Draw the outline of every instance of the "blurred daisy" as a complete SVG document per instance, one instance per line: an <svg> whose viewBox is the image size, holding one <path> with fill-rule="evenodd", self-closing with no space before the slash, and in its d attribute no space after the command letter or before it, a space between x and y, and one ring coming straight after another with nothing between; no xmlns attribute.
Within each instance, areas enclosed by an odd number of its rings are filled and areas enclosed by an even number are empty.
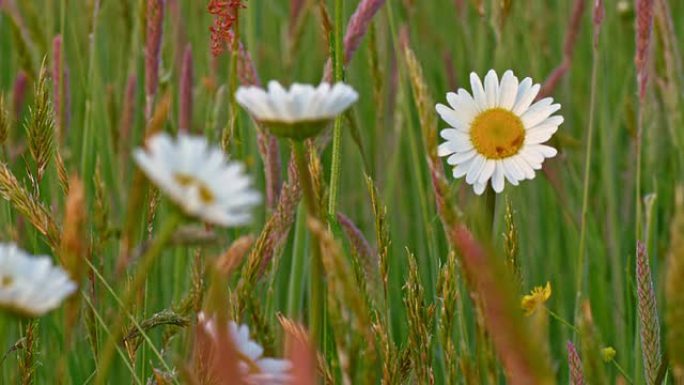
<svg viewBox="0 0 684 385"><path fill-rule="evenodd" d="M332 86L327 83L321 83L318 87L295 83L287 91L278 81L270 81L267 90L252 86L239 88L236 93L236 100L242 106L258 121L266 126L275 135L300 140L315 136L332 120L351 106L358 98L357 92L351 87L341 82Z"/></svg>
<svg viewBox="0 0 684 385"><path fill-rule="evenodd" d="M229 335L233 342L240 358L239 368L245 375L245 379L249 385L282 385L289 384L291 380L290 370L292 366L290 360L269 358L263 357L264 350L262 346L250 339L249 329L247 325L239 325L231 320L228 324L228 329ZM217 334L216 323L215 319L206 317L205 313L199 313L198 318L198 322L210 337L216 338Z"/></svg>
<svg viewBox="0 0 684 385"><path fill-rule="evenodd" d="M251 188L251 180L244 172L244 164L228 160L221 149L211 146L204 137L180 134L177 139L173 139L167 134L163 133L147 139L147 149L138 148L134 152L134 159L145 174L187 214L212 224L229 227L248 224L252 220L251 209L261 201L260 194Z"/></svg>
<svg viewBox="0 0 684 385"><path fill-rule="evenodd" d="M448 156L447 161L453 167L453 177L458 178L465 176L467 183L473 185L475 193L479 195L483 193L489 180L495 192L500 193L504 188L504 178L513 185L518 185L520 181L535 178L535 170L541 169L544 159L553 157L557 154L557 150L541 143L548 141L565 119L561 116L551 116L560 109L560 104L553 104L553 98L546 98L533 103L540 89L540 84L533 84L531 78L526 78L520 83L512 71L506 71L500 82L494 70L490 70L484 80L484 86L476 73L471 73L470 78L473 96L463 89L446 94L449 107L438 103L435 108L443 120L452 127L440 131L441 137L447 140L438 147L439 156Z"/></svg>
<svg viewBox="0 0 684 385"><path fill-rule="evenodd" d="M543 307L550 297L552 293L551 285L548 281L545 287L536 287L532 290L530 294L523 296L521 302L521 306L524 311L525 309L525 315L529 316L533 314L538 308Z"/></svg>
<svg viewBox="0 0 684 385"><path fill-rule="evenodd" d="M0 243L0 308L26 316L39 316L59 306L63 300L75 292L77 286L63 269L53 265L51 259L46 256L32 256L21 250L15 244Z"/></svg>

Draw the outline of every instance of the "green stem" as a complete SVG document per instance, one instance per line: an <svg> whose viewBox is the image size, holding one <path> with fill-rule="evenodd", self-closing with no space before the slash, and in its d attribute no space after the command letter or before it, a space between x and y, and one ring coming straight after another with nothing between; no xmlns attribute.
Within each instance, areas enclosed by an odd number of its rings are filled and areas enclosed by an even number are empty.
<svg viewBox="0 0 684 385"><path fill-rule="evenodd" d="M135 275L122 300L122 310L117 317L115 321L102 351L97 367L97 375L94 382L97 385L102 385L106 384L108 373L111 367L112 361L116 352L117 346L122 334L127 312L134 302L137 294L143 286L157 258L173 235L177 227L180 223L183 217L178 212L173 211L170 217L166 219L157 236L146 252L142 255Z"/></svg>
<svg viewBox="0 0 684 385"><path fill-rule="evenodd" d="M323 335L323 323L324 309L323 296L324 292L323 281L323 270L319 240L316 234L312 234L312 257L310 273L310 302L309 325L314 341L318 341L318 346L322 347L324 342ZM318 212L318 205L315 196L312 184L312 179L307 162L305 144L301 141L292 141L292 145L300 183L304 193L304 202L310 217L320 219Z"/></svg>
<svg viewBox="0 0 684 385"><path fill-rule="evenodd" d="M579 314L580 302L585 279L584 273L585 271L586 225L588 209L589 182L591 173L591 167L593 136L595 112L598 62L598 45L595 43L593 53L589 114L589 121L588 125L585 158L581 220L579 248L578 255L576 272L577 276L576 283L575 322Z"/></svg>
<svg viewBox="0 0 684 385"><path fill-rule="evenodd" d="M332 153L330 183L330 191L328 205L328 217L335 218L336 213L337 199L341 169L341 142L342 116L340 115L335 119L333 131ZM343 15L343 0L334 0L334 15L335 19L334 28L333 62L334 76L335 81L339 82L343 80L344 52L342 31Z"/></svg>
<svg viewBox="0 0 684 385"><path fill-rule="evenodd" d="M640 102L638 114L637 132L635 148L636 156L635 188L635 236L637 241L641 239L642 228L641 224L642 220L641 195L642 154L643 117L644 111L643 102Z"/></svg>
<svg viewBox="0 0 684 385"><path fill-rule="evenodd" d="M621 366L614 358L612 361L615 366L629 384L634 384L633 380L631 378Z"/></svg>
<svg viewBox="0 0 684 385"><path fill-rule="evenodd" d="M549 315L556 320L565 326L569 328L575 332L576 334L580 334L579 330L577 328L561 317L556 313L549 309L549 308L545 307L546 310Z"/></svg>
<svg viewBox="0 0 684 385"><path fill-rule="evenodd" d="M293 319L298 319L301 306L303 275L305 262L306 244L306 213L304 205L300 204L298 208L294 236L294 242L289 284L288 291L287 316Z"/></svg>

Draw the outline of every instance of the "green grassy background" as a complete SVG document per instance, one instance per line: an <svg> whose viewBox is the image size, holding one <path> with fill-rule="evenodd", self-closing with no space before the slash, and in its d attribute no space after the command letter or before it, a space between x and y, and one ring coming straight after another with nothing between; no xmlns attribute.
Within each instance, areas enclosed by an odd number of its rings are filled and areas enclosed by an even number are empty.
<svg viewBox="0 0 684 385"><path fill-rule="evenodd" d="M392 338L401 346L408 334L402 290L408 272L407 249L417 256L427 303L436 303L436 269L447 258L448 248L437 213L423 147L421 129L398 42L398 30L405 26L435 102L444 102L446 92L467 84L468 73L513 69L519 77L529 76L541 83L562 60L565 30L571 16L572 0L512 2L512 10L498 36L491 3L486 1L484 17L466 0L465 14L458 14L453 0L388 1L375 18L373 43L377 48L380 77L372 71L368 35L346 71L347 82L357 89L361 97L353 112L373 178L387 207L391 238L390 301L392 312ZM31 36L27 65L6 13L0 13L0 92L10 96L16 74L22 67L35 76L44 57L51 64L51 38L62 33L71 80L71 125L61 149L68 172L81 174L86 184L89 224L85 239L93 239L92 259L117 289L123 287L113 274L134 165L127 157L122 164L113 146L128 76L138 74L133 143L140 143L144 128L144 61L142 29L144 0L101 1L98 17L93 19L94 1L32 0L17 2ZM634 63L634 11L618 12L616 2L608 1L601 37L598 73L594 156L590 168L586 285L583 293L589 300L604 344L616 347L617 360L636 384L643 381L635 302L634 261L635 246L634 149L638 104ZM561 153L546 165L558 184L541 174L517 187L507 185L504 194L497 197L493 239L498 248L502 246L504 196L511 200L520 239L521 294L550 280L554 292L547 306L563 318L573 321L586 137L591 87L592 45L591 1L587 2L570 69L552 95L561 105L565 122L551 142ZM227 124L229 105L226 98L217 98L217 86L227 86L230 70L227 54L216 60L216 82L211 84L210 17L204 1L168 0L159 85L174 97L165 130L177 131L177 95L183 41L192 45L195 73L193 130L218 142ZM289 37L289 3L283 0L250 0L241 16L241 34L262 80L319 82L329 50L316 6L308 10L299 44L292 50ZM684 128L672 126L678 111L667 110L660 88L651 86L645 107L642 192L656 196L646 235L659 307L663 309L664 260L669 244L669 224L673 211L675 186L682 182L683 158L675 140ZM194 247L167 249L149 278L140 320L180 302L191 286ZM344 126L339 207L375 245L374 219L365 183L363 161L358 147ZM36 346L34 384L55 383L54 374L65 350L62 310L40 319ZM286 309L293 231L259 288L269 323L278 330L274 314ZM51 253L43 238L4 201L0 201L0 241L15 240L32 253ZM68 353L65 383L88 383L95 368L95 359L84 323L77 325L74 348ZM263 170L256 145L255 130L246 113L239 114L239 141L231 143L232 156L245 161L259 188L263 189ZM31 156L24 150L25 136L23 124L29 110L25 106L13 127L2 159L24 183ZM567 383L566 341L574 339L572 329L550 320L550 358L560 383ZM268 213L261 207L252 226L236 230L218 230L220 241L200 249L203 258L215 257L239 235L260 232ZM64 199L52 164L41 186L41 199L61 218ZM457 203L475 223L484 204L462 180L452 181ZM0 355L23 336L24 321L0 314ZM135 375L144 382L160 364L147 344L143 344L135 366ZM163 356L170 365L186 359L190 338L188 329L180 332ZM17 383L21 350L8 353L0 368L0 383ZM119 311L111 295L98 284L97 314L109 321ZM663 74L663 49L655 29L652 55L653 81ZM678 37L684 35L684 2L669 1ZM99 212L95 202L96 187L93 178L96 170L102 177L108 213ZM130 383L130 373L120 361L113 372L112 383ZM113 236L103 240L93 218L105 214ZM330 148L322 156L323 170L328 180ZM152 342L160 343L164 327L150 331ZM351 15L358 1L344 1L345 14ZM168 204L163 202L154 223L164 219ZM442 363L436 346L435 369L451 363ZM288 160L288 143L282 142L283 161ZM606 365L612 380L617 373L613 365ZM438 383L444 381L439 369L435 370ZM169 10L174 3L181 11L175 14ZM373 83L379 85L380 96L375 96ZM107 333L98 325L100 340ZM30 85L26 105L31 103ZM457 84L450 84L450 72Z"/></svg>

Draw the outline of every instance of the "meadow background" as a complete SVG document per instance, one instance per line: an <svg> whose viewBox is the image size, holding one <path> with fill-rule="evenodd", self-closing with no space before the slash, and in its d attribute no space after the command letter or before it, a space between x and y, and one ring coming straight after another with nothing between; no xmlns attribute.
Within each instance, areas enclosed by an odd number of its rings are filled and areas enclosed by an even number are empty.
<svg viewBox="0 0 684 385"><path fill-rule="evenodd" d="M684 47L684 2L656 0L653 31L646 72L650 75L644 98L639 100L635 60L635 2L606 1L597 54L593 56L594 0L525 1L390 0L382 4L345 69L345 80L359 92L360 100L342 120L341 163L337 208L324 249L341 268L328 276L328 331L320 367L328 383L495 384L507 382L491 336L510 332L530 343L509 354L523 354L531 345L540 366L551 369L550 383L569 383L568 340L577 345L590 383L647 383L642 348L658 339L664 379L675 384L673 369L683 367L683 357L664 353L682 351L683 335L670 328L684 292L665 288L682 281L684 207L676 205L677 186L684 181L681 51ZM0 200L0 242L14 241L32 253L52 255L70 265L82 284L78 295L62 308L34 322L0 313L0 383L91 383L109 327L120 312L130 311L147 336L123 347L112 369L109 383L186 383L192 376L193 323L213 281L206 268L229 251L245 256L221 283L232 318L248 323L269 354L282 357L285 336L278 314L306 324L307 280L292 284L292 257L312 250L303 209L271 197L254 122L231 102L231 93L247 72L239 55L212 56L210 30L213 18L205 1L166 0L157 91L151 105L146 98L146 0L1 0L0 5L0 93L4 98L0 161L6 170L0 195L10 197L7 174L10 170L34 202L42 203L56 227L45 236L15 200ZM550 143L561 152L535 178L494 197L477 197L462 180L453 180L447 168L448 193L434 188L429 152L437 130L445 127L432 108L447 92L466 86L469 73L511 69L542 84L563 64L567 70L547 92L561 105L565 122ZM136 174L130 151L142 143L146 130L174 132L186 128L224 147L232 158L244 161L266 199L250 227L225 230L188 222L158 259L134 308L121 309L117 301L136 269L135 258L156 233L171 205ZM336 22L346 23L362 1L342 0L342 17L336 20L333 0L248 0L239 15L239 35L261 81L318 83L323 77ZM483 330L489 313L478 310L476 288L465 281L459 247L450 242L448 220L439 208L446 196L450 208L478 237L494 267L506 265L513 274L502 274L505 309L498 316L511 319L512 330ZM636 255L637 230L650 264L657 311L646 314L662 330L644 343L640 336ZM59 242L68 216L66 183L73 174L69 188L82 181L83 197L72 199L84 220L76 226L75 250ZM542 316L524 317L519 297L549 281L553 290ZM31 111L55 110L54 140L30 139ZM192 57L192 119L182 128L182 72L187 46ZM322 145L318 173L325 203L330 175L331 147ZM279 164L270 158L281 181L288 182L289 145L280 141ZM592 92L596 94L591 162L585 163ZM641 121L641 205L635 199L638 131ZM43 178L39 174L36 152L48 157ZM600 348L614 347L614 361L603 362ZM240 251L229 247L237 238L249 244ZM577 283L591 313L577 302ZM39 88L42 66L46 73L43 95ZM582 216L585 185L587 194L586 218ZM592 86L592 65L596 65L596 82ZM253 234L253 247L242 237Z"/></svg>

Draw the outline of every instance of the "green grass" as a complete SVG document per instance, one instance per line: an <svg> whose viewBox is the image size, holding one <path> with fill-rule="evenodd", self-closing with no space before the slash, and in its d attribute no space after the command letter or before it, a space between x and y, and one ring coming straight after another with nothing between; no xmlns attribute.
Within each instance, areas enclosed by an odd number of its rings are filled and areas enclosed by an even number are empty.
<svg viewBox="0 0 684 385"><path fill-rule="evenodd" d="M133 191L144 187L132 184L135 167L128 153L141 143L146 125L144 115L144 0L103 1L94 20L93 1L3 1L17 4L29 41L18 40L7 11L0 12L0 92L11 101L14 80L20 69L37 78L42 60L52 66L51 38L62 33L70 75L71 123L60 149L68 174L78 174L85 183L87 223L82 235L95 273L96 297L91 298L86 277L80 291L81 314L67 342L64 308L38 319L33 354L33 384L54 384L60 371L64 383L85 384L93 380L98 358L92 347L102 348L117 316L128 310L139 323L168 308L194 323L195 313L180 306L199 278L200 272L242 235L259 235L271 213L262 205L252 225L235 230L212 229L217 236L210 243L167 246L152 268L138 306L121 309L118 303L137 267L133 263L123 276L115 271L123 234L132 230L134 247L156 236L173 209L164 197L151 218L148 194L133 213L134 230L126 228L126 212ZM437 211L425 150L426 142L399 35L406 28L433 102L444 102L452 73L459 87L467 87L468 73L512 69L541 83L562 60L565 31L572 9L572 0L524 2L515 0L499 35L493 2L484 1L485 16L479 16L472 2L466 0L462 16L451 0L387 2L373 20L373 28L344 72L344 77L361 95L350 116L360 141L346 118L339 119L339 174L330 175L334 159L332 144L322 152L322 182L335 203L322 205L349 216L375 249L378 241L366 174L379 190L379 204L387 207L389 273L386 299L379 278L356 285L362 297L369 292L373 321L383 324L397 348L415 348L406 307L410 255L415 255L425 307L443 305L438 280L451 250ZM585 267L581 296L590 302L601 346L615 346L617 362L636 385L644 382L638 323L635 272L635 136L639 108L634 60L634 9L621 13L613 2L607 2L598 55L592 160L588 167ZM493 224L487 216L485 199L473 195L463 180L454 180L446 170L452 196L468 224L498 258L503 258L505 198L511 201L519 248L520 284L515 299L550 280L554 291L547 308L576 326L578 266L592 67L592 0L587 2L570 68L551 96L561 104L565 122L551 142L561 153L545 164L553 179L541 174L515 188L508 183L503 194L496 197ZM641 192L656 196L651 213L642 216L664 337L666 260L670 246L670 223L675 211L675 190L684 180L682 109L674 109L659 81L674 87L674 98L681 103L684 80L681 65L669 79L661 28L654 28L649 91L644 106ZM162 129L177 132L180 61L185 42L192 44L195 72L193 131L219 144L230 124L231 59L226 53L212 63L209 28L212 19L204 1L167 0L158 100L168 91L172 106ZM263 81L319 83L331 49L339 51L341 45L329 44L316 1L309 1L296 46L289 41L289 1L249 0L240 15L241 37ZM229 287L244 313L230 315L249 324L271 355L282 356L284 335L275 315L282 313L306 324L309 300L306 288L290 282L293 257L311 254L312 240L305 222L297 219L248 298L238 298L245 265L231 276ZM159 326L149 330L133 361L116 357L109 383L146 383L153 369L177 368L190 359L192 327ZM465 302L446 304L462 311L463 325L451 329L458 360L469 360L477 383L505 383L503 366L486 356L494 351L478 335L475 309L460 273L455 279ZM328 318L325 352L336 383L342 383L336 337L347 336L353 384L370 372L380 384L381 366L364 367L368 352L353 322L335 323L334 315ZM35 168L24 127L34 97L30 81L26 101L13 123L0 158L30 191ZM0 312L0 358L0 384L19 383L26 349L10 349L25 336L27 321ZM0 200L0 241L14 241L31 253L56 255L45 239L8 201ZM264 191L265 178L256 138L256 127L243 111L235 118L239 141L229 143L231 156L245 162L260 191ZM559 384L568 382L566 341L582 344L574 330L550 317L547 356ZM426 319L435 384L447 384L449 368L456 366L458 383L465 383L459 363L447 361L438 331L440 311ZM138 78L131 143L122 154L117 150L118 130L127 79L133 73ZM39 188L39 198L61 224L65 201L53 159ZM671 42L682 52L684 3L669 0L675 32ZM325 1L331 20L348 20L359 1ZM333 223L332 228L350 269L359 264L343 231ZM419 359L415 356L402 379L408 383L421 383ZM619 375L616 365L600 362L612 384ZM284 140L280 144L284 180L290 145ZM334 292L326 301L329 308L337 305ZM309 258L304 259L304 277L308 277ZM205 273L203 292L211 280ZM21 55L23 43L29 56Z"/></svg>

